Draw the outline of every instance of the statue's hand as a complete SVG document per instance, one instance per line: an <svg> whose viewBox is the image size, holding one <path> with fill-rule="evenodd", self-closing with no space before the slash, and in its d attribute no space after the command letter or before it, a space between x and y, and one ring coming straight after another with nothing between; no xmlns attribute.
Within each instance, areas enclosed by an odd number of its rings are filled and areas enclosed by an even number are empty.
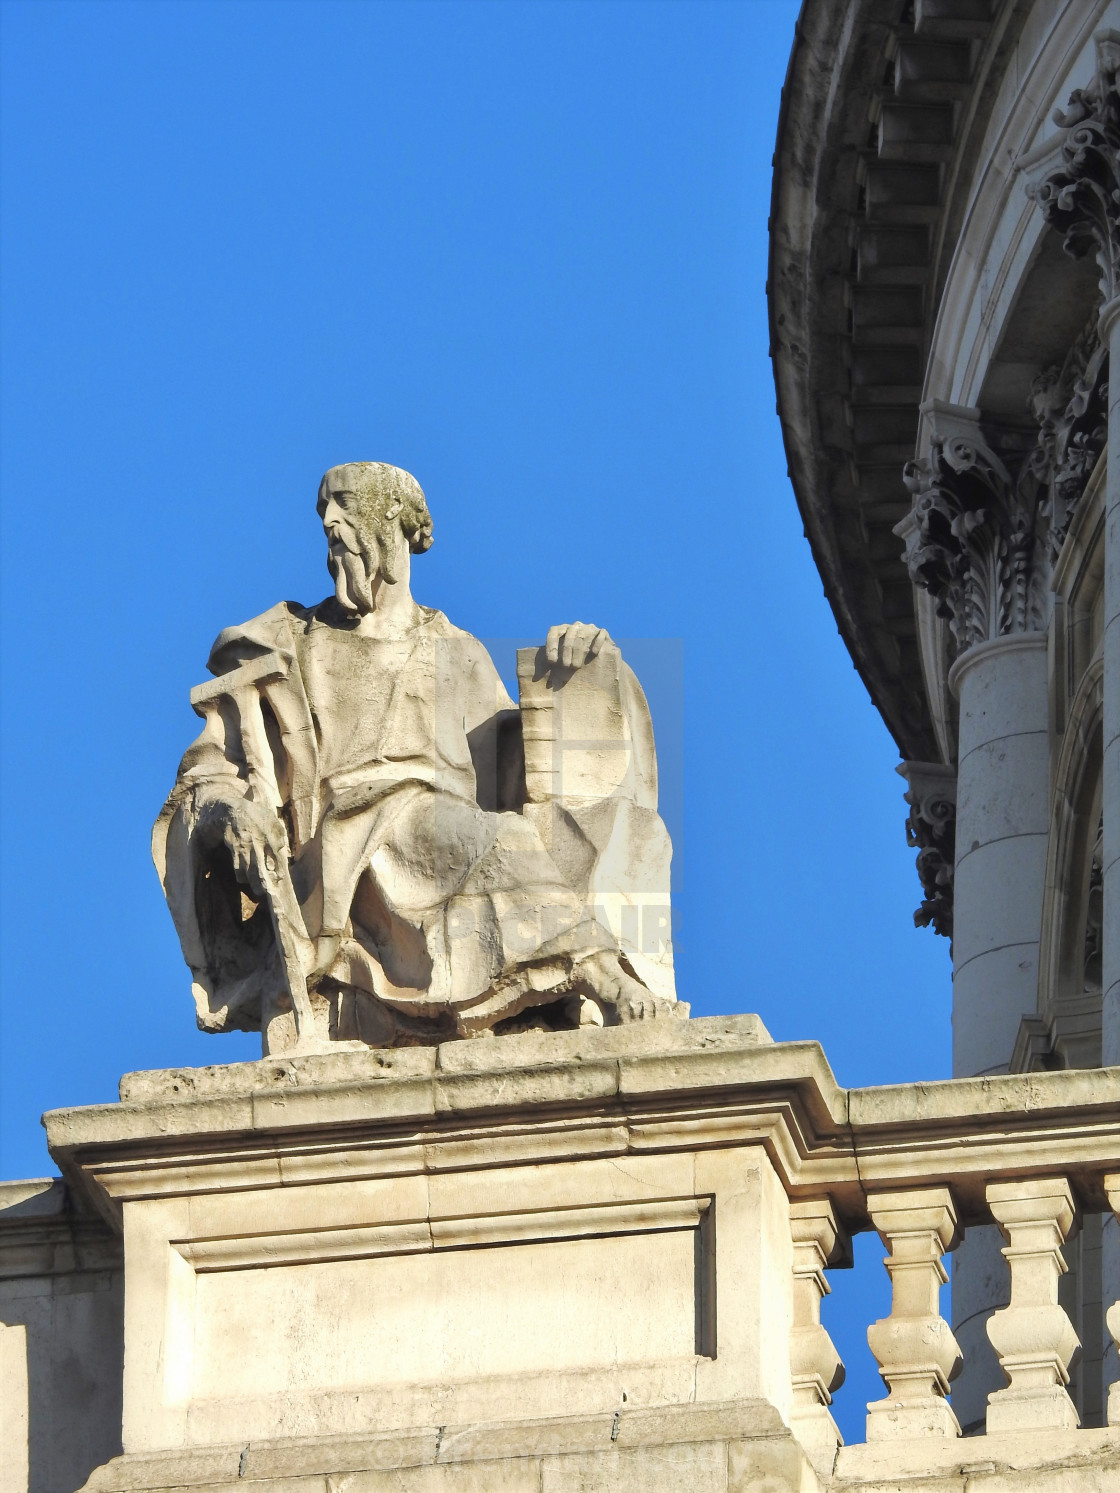
<svg viewBox="0 0 1120 1493"><path fill-rule="evenodd" d="M197 807L200 825L206 825L210 835L220 839L229 851L237 880L248 887L258 899L263 895L266 885L286 858L288 849L285 829L278 817L265 806L247 797L228 797L211 791L197 794Z"/></svg>
<svg viewBox="0 0 1120 1493"><path fill-rule="evenodd" d="M609 635L605 629L577 621L573 623L554 626L548 632L545 646L547 660L552 664L558 663L566 667L578 668L594 657L608 645L613 646Z"/></svg>

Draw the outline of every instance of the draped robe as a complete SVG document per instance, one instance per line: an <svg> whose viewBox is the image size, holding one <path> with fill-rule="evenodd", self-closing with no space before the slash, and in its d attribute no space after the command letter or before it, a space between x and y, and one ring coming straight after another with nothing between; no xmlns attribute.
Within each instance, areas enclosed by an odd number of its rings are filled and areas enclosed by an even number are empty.
<svg viewBox="0 0 1120 1493"><path fill-rule="evenodd" d="M560 873L530 819L503 807L502 775L516 769L518 715L483 645L436 610L420 608L421 621L399 641L365 637L332 598L312 610L288 602L218 636L207 666L231 687L264 656L280 655L285 673L241 693L242 709L259 710L267 744L269 787L287 829L291 879L314 958L310 987L331 1002L332 1035L375 1041L434 1040L491 1026L572 991L580 958L618 945ZM282 1006L280 967L268 913L235 879L229 853L204 834L202 804L257 798L246 749L244 717L224 699L184 757L174 788L154 829L153 850L194 983L199 1024L207 1029L258 1029Z"/></svg>

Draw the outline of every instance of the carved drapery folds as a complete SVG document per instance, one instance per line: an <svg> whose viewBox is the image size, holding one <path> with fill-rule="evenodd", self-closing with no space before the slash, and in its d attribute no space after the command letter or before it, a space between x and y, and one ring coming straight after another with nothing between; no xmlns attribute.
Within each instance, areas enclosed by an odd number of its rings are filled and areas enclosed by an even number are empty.
<svg viewBox="0 0 1120 1493"><path fill-rule="evenodd" d="M910 809L906 825L907 844L919 850L916 865L924 898L914 915L915 927L931 926L935 933L952 938L954 870L955 866L956 770L938 763L903 762L897 770L908 784L904 798Z"/></svg>
<svg viewBox="0 0 1120 1493"><path fill-rule="evenodd" d="M1060 165L1027 188L1030 196L1036 200L1047 222L1063 233L1065 250L1077 259L1094 252L1101 272L1101 291L1106 303L1120 293L1120 94L1116 83L1120 64L1120 40L1111 35L1097 37L1097 71L1088 87L1072 92L1068 108L1053 115L1060 132Z"/></svg>
<svg viewBox="0 0 1120 1493"><path fill-rule="evenodd" d="M938 614L947 620L959 653L983 641L1013 633L1032 631L1044 626L1049 566L1038 520L1038 482L1016 482L980 432L979 412L939 404L924 410L933 430L928 458L906 464L903 478L912 495L912 511L894 530L905 542L904 557L912 582L933 594Z"/></svg>

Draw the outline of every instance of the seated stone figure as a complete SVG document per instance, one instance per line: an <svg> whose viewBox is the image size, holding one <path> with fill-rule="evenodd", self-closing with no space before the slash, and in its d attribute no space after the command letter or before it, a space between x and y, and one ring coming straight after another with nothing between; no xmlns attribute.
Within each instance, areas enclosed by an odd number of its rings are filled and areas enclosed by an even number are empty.
<svg viewBox="0 0 1120 1493"><path fill-rule="evenodd" d="M551 629L545 648L521 650L518 669L526 729L482 643L410 596L410 561L432 543L432 526L424 494L412 476L387 464L354 463L329 470L317 496L336 594L311 609L288 602L218 636L207 665L217 679L191 692L205 727L186 755L153 835L153 852L192 978L198 1021L203 1030L261 1029L265 1052L314 1051L347 1039L388 1047L534 1026L549 1029L688 1013L675 999L668 929L669 838L656 811L656 770L649 714L639 686L605 631L578 623Z"/></svg>

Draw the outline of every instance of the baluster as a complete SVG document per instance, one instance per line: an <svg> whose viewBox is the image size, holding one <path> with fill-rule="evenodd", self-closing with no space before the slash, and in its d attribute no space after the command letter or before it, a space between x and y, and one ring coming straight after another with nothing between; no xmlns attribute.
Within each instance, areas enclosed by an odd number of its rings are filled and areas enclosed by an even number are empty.
<svg viewBox="0 0 1120 1493"><path fill-rule="evenodd" d="M1120 1223L1120 1173L1113 1173L1104 1177L1104 1187L1110 1207ZM1107 1422L1110 1426L1120 1426L1120 1379L1110 1386L1108 1395ZM1105 1319L1107 1327L1120 1354L1120 1299L1108 1308Z"/></svg>
<svg viewBox="0 0 1120 1493"><path fill-rule="evenodd" d="M1002 1251L1011 1269L1010 1305L991 1316L986 1330L1009 1382L1008 1387L988 1395L987 1432L1049 1428L1076 1429L1080 1416L1065 1388L1069 1379L1068 1366L1080 1342L1064 1309L1058 1303L1058 1281L1067 1268L1060 1249L1076 1214L1068 1182L1063 1178L990 1184L986 1191L987 1202L1008 1244Z"/></svg>
<svg viewBox="0 0 1120 1493"><path fill-rule="evenodd" d="M948 1323L939 1314L939 1287L948 1280L941 1256L957 1242L957 1221L949 1190L938 1188L869 1196L870 1218L890 1252L885 1264L892 1281L891 1314L868 1327L867 1339L889 1389L888 1398L868 1404L867 1441L936 1435L958 1437L961 1429L946 1399L949 1383L961 1367L960 1349Z"/></svg>
<svg viewBox="0 0 1120 1493"><path fill-rule="evenodd" d="M791 1203L790 1216L794 1261L793 1325L790 1346L793 1399L790 1426L818 1471L830 1476L842 1438L828 1408L833 1393L844 1382L844 1366L826 1329L820 1323L821 1298L831 1291L823 1272L828 1264L850 1263L850 1239L838 1224L828 1199Z"/></svg>

